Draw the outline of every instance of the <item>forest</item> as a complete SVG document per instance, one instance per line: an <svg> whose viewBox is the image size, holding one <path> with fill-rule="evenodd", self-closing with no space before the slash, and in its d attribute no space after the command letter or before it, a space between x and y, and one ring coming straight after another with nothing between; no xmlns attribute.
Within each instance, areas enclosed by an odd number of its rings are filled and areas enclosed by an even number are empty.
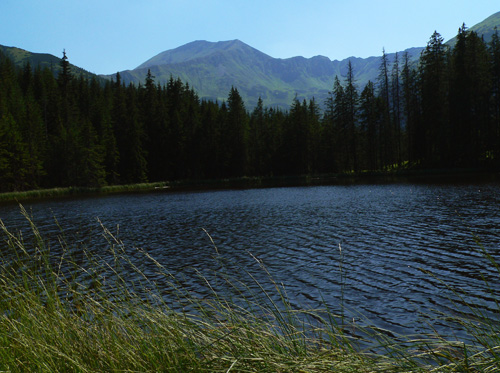
<svg viewBox="0 0 500 373"><path fill-rule="evenodd" d="M432 35L418 63L412 63L407 55L397 56L390 64L384 51L381 59L378 79L361 88L357 86L350 62L345 78L336 76L328 99L323 103L295 99L288 110L266 107L261 99L253 110L247 110L237 88L232 87L225 102L201 100L190 86L172 77L165 85L155 84L155 78L149 71L142 85L124 85L118 72L112 81L73 75L66 54L61 58L61 68L57 76L48 68L27 65L18 68L4 55L0 55L0 192L29 190L39 188L73 186L96 187L111 185L174 180L216 179L246 176L306 175L403 169L439 169L460 168L498 170L500 163L500 39L497 31L488 43L464 25L459 30L454 47L447 46L437 31Z"/></svg>

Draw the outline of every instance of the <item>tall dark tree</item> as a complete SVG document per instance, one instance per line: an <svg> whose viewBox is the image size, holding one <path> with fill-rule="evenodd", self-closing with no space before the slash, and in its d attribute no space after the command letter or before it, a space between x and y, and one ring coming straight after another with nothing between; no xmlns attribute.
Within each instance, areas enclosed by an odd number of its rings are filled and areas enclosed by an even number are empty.
<svg viewBox="0 0 500 373"><path fill-rule="evenodd" d="M266 126L265 119L266 121L262 97L259 97L257 105L253 110L250 117L249 126L248 148L249 150L249 173L252 175L259 175L266 174L266 165L270 165L270 147L268 143L269 135Z"/></svg>
<svg viewBox="0 0 500 373"><path fill-rule="evenodd" d="M308 133L307 142L308 163L307 167L308 173L317 173L323 171L321 152L322 151L321 138L322 130L320 116L320 109L313 96L313 98L309 101L307 108L307 129Z"/></svg>
<svg viewBox="0 0 500 373"><path fill-rule="evenodd" d="M397 52L395 56L392 68L391 77L391 88L392 118L395 146L395 156L398 164L401 164L403 155L402 152L402 139L401 96L401 87L400 76L399 57Z"/></svg>
<svg viewBox="0 0 500 373"><path fill-rule="evenodd" d="M165 142L164 135L166 128L165 122L166 116L160 116L160 105L158 95L158 91L154 81L154 77L149 68L145 80L145 84L140 93L139 99L140 103L140 120L143 124L144 130L147 135L144 138L144 146L148 149L147 156L148 169L149 175L148 179L152 181L158 181L165 178L164 170Z"/></svg>
<svg viewBox="0 0 500 373"><path fill-rule="evenodd" d="M486 152L492 148L490 141L494 135L490 125L489 111L490 91L490 71L489 55L484 41L474 32L468 31L464 24L459 30L457 37L457 42L452 52L450 86L450 112L453 142L452 149L454 164L458 166L474 166L482 158L486 157Z"/></svg>
<svg viewBox="0 0 500 373"><path fill-rule="evenodd" d="M145 133L140 118L136 90L134 86L129 86L127 89L123 84L119 73L117 73L116 80L113 85L113 99L112 118L113 128L116 135L117 147L120 155L118 169L121 183L132 183L143 182L147 180L147 169L146 152L143 146L145 139Z"/></svg>
<svg viewBox="0 0 500 373"><path fill-rule="evenodd" d="M346 136L345 140L348 144L348 158L349 170L358 171L357 136L357 127L358 93L355 83L354 72L350 59L348 65L348 69L346 78L345 95L345 106L346 110L345 115L346 123Z"/></svg>
<svg viewBox="0 0 500 373"><path fill-rule="evenodd" d="M297 97L295 97L292 104L284 130L283 137L284 154L288 161L285 168L287 174L303 174L308 172L308 149L309 135L307 115L308 110L306 101L301 102Z"/></svg>
<svg viewBox="0 0 500 373"><path fill-rule="evenodd" d="M98 143L102 150L103 154L103 164L105 171L106 184L116 185L120 182L118 170L119 158L119 152L115 133L113 129L112 118L113 93L112 88L112 82L107 82L102 88L97 79L93 78L90 83L91 108L90 111L90 120L95 128Z"/></svg>
<svg viewBox="0 0 500 373"><path fill-rule="evenodd" d="M408 52L404 53L404 63L401 75L402 75L402 93L403 109L406 127L407 149L407 156L412 165L416 164L417 161L423 157L423 155L418 153L419 145L424 141L417 136L418 132L417 128L419 123L420 104L419 99L419 87L416 70L410 66L410 60Z"/></svg>
<svg viewBox="0 0 500 373"><path fill-rule="evenodd" d="M489 48L491 59L491 79L492 121L493 135L496 146L494 150L494 155L497 165L500 164L500 38L497 27L492 37Z"/></svg>
<svg viewBox="0 0 500 373"><path fill-rule="evenodd" d="M248 117L243 100L240 95L236 87L232 87L229 93L227 103L227 115L223 130L223 144L226 148L225 160L226 170L225 174L232 176L245 176L248 157L247 141L248 137Z"/></svg>
<svg viewBox="0 0 500 373"><path fill-rule="evenodd" d="M379 121L378 120L380 116L378 111L377 98L375 92L375 86L370 80L361 93L360 98L360 109L359 113L361 129L359 142L361 167L365 169L376 170L380 168L379 151L378 152L380 142L379 138L380 134L378 128Z"/></svg>
<svg viewBox="0 0 500 373"><path fill-rule="evenodd" d="M348 137L347 130L347 115L346 96L344 88L337 75L334 80L333 93L333 113L334 129L333 127L334 134L335 154L334 158L337 164L335 169L339 171L344 171L348 169L348 142L344 140Z"/></svg>
<svg viewBox="0 0 500 373"><path fill-rule="evenodd" d="M431 37L425 49L422 53L420 60L420 79L422 99L422 118L421 127L417 129L421 133L417 136L422 140L420 153L424 162L428 166L442 165L446 163L446 159L450 151L450 137L448 111L448 70L447 47L443 42L443 38L436 30Z"/></svg>
<svg viewBox="0 0 500 373"><path fill-rule="evenodd" d="M16 122L10 113L3 112L0 116L0 191L4 192L11 191L17 191L26 189L27 185L26 180L29 162L29 155Z"/></svg>
<svg viewBox="0 0 500 373"><path fill-rule="evenodd" d="M216 178L220 177L220 173L219 160L221 159L222 147L220 146L221 142L221 122L219 116L219 106L217 102L202 100L200 104L200 114L201 118L200 129L200 136L202 140L199 144L198 153L201 173L200 174L200 178Z"/></svg>
<svg viewBox="0 0 500 373"><path fill-rule="evenodd" d="M325 109L323 115L322 147L323 148L322 163L327 172L332 172L337 169L336 152L337 148L336 139L337 141L336 130L336 99L335 88L337 85L339 90L342 87L338 78L336 75L333 90L328 92L328 96L325 102Z"/></svg>
<svg viewBox="0 0 500 373"><path fill-rule="evenodd" d="M381 115L382 113L380 124L380 155L383 166L391 165L394 161L394 150L395 138L394 129L391 120L391 102L390 95L391 91L390 80L390 72L389 61L384 48L380 63L378 81L380 104L382 108Z"/></svg>

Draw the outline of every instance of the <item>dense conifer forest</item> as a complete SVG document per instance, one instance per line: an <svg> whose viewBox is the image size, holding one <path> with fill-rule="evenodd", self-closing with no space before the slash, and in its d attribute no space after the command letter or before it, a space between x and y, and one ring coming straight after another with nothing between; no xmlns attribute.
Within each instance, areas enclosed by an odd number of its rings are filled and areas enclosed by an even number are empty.
<svg viewBox="0 0 500 373"><path fill-rule="evenodd" d="M411 64L407 55L396 56L394 63L389 63L385 53L381 57L379 78L362 88L357 86L351 64L345 77L336 77L328 99L324 102L293 100L289 111L268 107L260 100L255 108L248 111L236 87L231 89L225 102L201 100L189 85L173 78L163 86L155 83L153 75L149 72L142 86L124 85L118 73L112 82L72 75L65 52L61 61L61 71L56 77L50 69L27 65L20 69L4 55L0 55L0 191L18 191L44 187L81 186L97 187L105 185L186 179L213 179L246 176L271 176L333 173L401 168L482 168L497 169L500 165L500 39L497 31L488 43L464 26L459 31L455 46L449 48L437 32L432 35L417 64Z"/></svg>

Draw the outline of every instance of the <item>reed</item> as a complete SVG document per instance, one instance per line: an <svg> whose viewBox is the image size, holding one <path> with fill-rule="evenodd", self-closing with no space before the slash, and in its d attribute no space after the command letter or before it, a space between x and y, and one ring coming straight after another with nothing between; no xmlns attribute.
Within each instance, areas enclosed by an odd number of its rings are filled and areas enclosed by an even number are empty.
<svg viewBox="0 0 500 373"><path fill-rule="evenodd" d="M233 264L214 247L214 259L220 263L219 270L209 275L198 273L210 296L201 298L182 285L182 279L173 276L145 250L135 249L133 262L130 250L104 226L102 235L108 250L100 253L60 238L58 247L50 246L25 210L20 208L30 225L31 232L12 233L0 222L3 235L0 262L0 371L80 371L84 372L119 371L299 372L380 372L475 371L493 371L498 364L498 326L492 319L482 320L479 326L464 319L459 320L464 327L472 327L480 344L454 342L436 335L423 338L391 337L374 327L357 327L367 338L360 340L347 332L352 326L328 309L296 309L290 304L283 285L275 281L262 262L254 258L273 286L273 293L267 290L247 271L247 282L236 279ZM155 281L148 277L145 270L134 263L144 263L155 268Z"/></svg>

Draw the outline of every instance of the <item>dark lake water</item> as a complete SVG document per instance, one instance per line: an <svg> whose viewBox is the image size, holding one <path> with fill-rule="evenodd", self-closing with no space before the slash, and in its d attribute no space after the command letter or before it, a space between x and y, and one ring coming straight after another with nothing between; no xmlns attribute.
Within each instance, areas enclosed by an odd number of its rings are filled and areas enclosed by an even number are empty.
<svg viewBox="0 0 500 373"><path fill-rule="evenodd" d="M321 306L324 300L333 310L338 310L341 301L357 319L357 311L377 326L405 334L425 331L427 323L445 333L454 333L453 326L425 315L437 310L453 313L456 307L447 298L448 293L440 280L467 292L467 300L484 308L485 312L496 313L495 300L500 296L500 279L480 253L475 238L496 258L500 260L500 185L493 182L461 185L425 184L399 184L302 187L195 192L176 192L118 195L95 198L65 199L25 204L44 236L54 239L60 232L54 222L54 216L68 237L77 237L98 251L103 239L97 217L130 248L139 247L145 249L174 275L183 277L184 285L193 292L205 295L196 273L209 273L220 265L214 258L215 249L205 231L212 237L221 255L227 258L237 277L248 280L245 270L251 273L266 286L271 286L255 259L262 261L277 282L283 284L293 305L306 308ZM26 229L26 225L17 205L0 206L0 217L11 230ZM420 269L428 271L437 277L424 273ZM488 290L485 279L490 282Z"/></svg>

